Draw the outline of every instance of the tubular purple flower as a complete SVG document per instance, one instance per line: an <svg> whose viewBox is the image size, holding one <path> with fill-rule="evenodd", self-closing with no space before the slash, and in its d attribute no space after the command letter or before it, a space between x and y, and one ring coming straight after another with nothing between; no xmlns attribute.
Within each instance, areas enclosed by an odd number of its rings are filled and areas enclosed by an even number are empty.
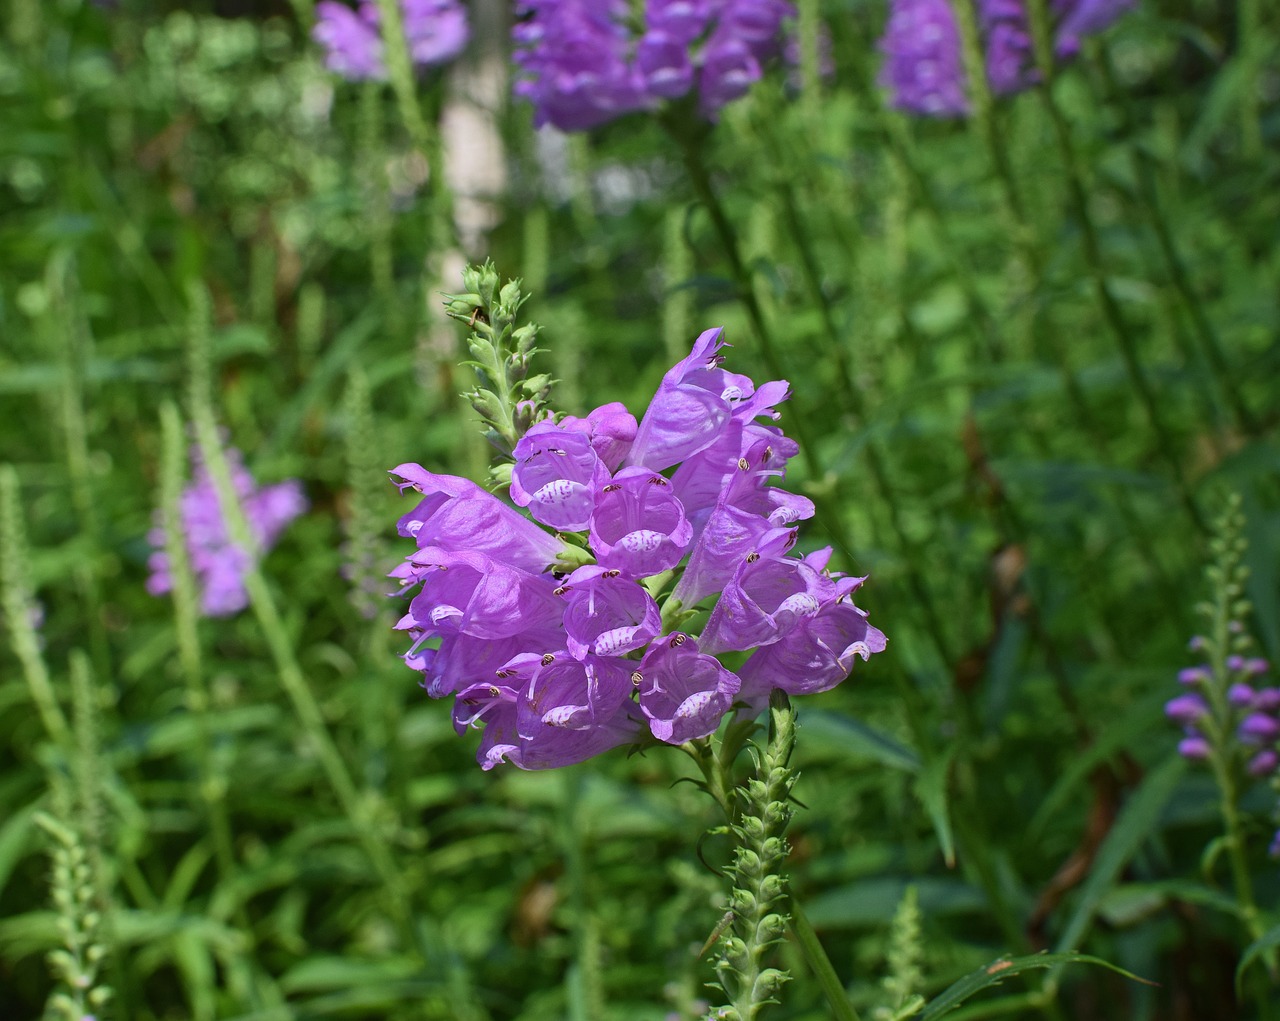
<svg viewBox="0 0 1280 1021"><path fill-rule="evenodd" d="M1070 58L1077 54L1085 37L1101 32L1134 6L1134 0L1052 0L1052 9L1059 17L1054 36L1055 54L1060 58Z"/></svg>
<svg viewBox="0 0 1280 1021"><path fill-rule="evenodd" d="M587 565L571 573L555 591L566 601L563 620L568 650L574 658L582 660L590 656L617 657L642 648L661 632L661 614L655 601L640 584L622 576L619 570Z"/></svg>
<svg viewBox="0 0 1280 1021"><path fill-rule="evenodd" d="M653 642L631 678L638 688L640 709L648 719L651 732L659 740L673 745L712 734L742 686L739 677L727 670L716 658L700 653L697 641L677 631Z"/></svg>
<svg viewBox="0 0 1280 1021"><path fill-rule="evenodd" d="M1270 713L1276 713L1280 708L1280 688L1269 687L1257 690L1254 697L1253 708Z"/></svg>
<svg viewBox="0 0 1280 1021"><path fill-rule="evenodd" d="M701 647L708 653L746 650L772 644L798 625L802 619L815 615L824 599L834 597L834 584L801 559L784 556L796 540L795 530L779 530L770 534L760 548L742 559L713 609L700 638Z"/></svg>
<svg viewBox="0 0 1280 1021"><path fill-rule="evenodd" d="M693 529L668 480L656 472L642 467L623 468L600 490L590 524L590 543L600 566L618 569L629 578L643 578L676 567L692 542Z"/></svg>
<svg viewBox="0 0 1280 1021"><path fill-rule="evenodd" d="M1200 666L1181 669L1178 675L1178 683L1189 686L1203 684L1211 679L1211 675L1207 668Z"/></svg>
<svg viewBox="0 0 1280 1021"><path fill-rule="evenodd" d="M402 492L411 487L426 496L414 509L399 519L397 526L400 535L414 538L419 547L433 547L455 551L474 551L487 554L508 565L534 574L542 572L554 564L566 545L562 541L549 534L470 480L454 476L433 474L415 463L399 465L389 473L403 480L397 483Z"/></svg>
<svg viewBox="0 0 1280 1021"><path fill-rule="evenodd" d="M515 505L528 508L535 519L553 528L565 531L581 531L587 528L598 491L609 481L609 471L599 457L585 432L568 430L550 421L536 424L521 438L514 449L515 464L512 471L510 494Z"/></svg>
<svg viewBox="0 0 1280 1021"><path fill-rule="evenodd" d="M1229 686L1227 694L1228 702L1233 706L1239 708L1252 707L1256 693L1250 685L1243 683L1236 683Z"/></svg>
<svg viewBox="0 0 1280 1021"><path fill-rule="evenodd" d="M721 368L723 357L720 352L726 345L721 327L703 332L697 339L690 354L665 374L639 425L627 463L660 471L692 456L714 443L730 420L737 418L745 424L762 415L778 418L773 406L787 399L790 389L785 381L767 382L757 389L748 377L728 372Z"/></svg>
<svg viewBox="0 0 1280 1021"><path fill-rule="evenodd" d="M1193 724L1208 715L1209 709L1207 704L1201 696L1194 694L1187 694L1176 697L1165 704L1165 714L1172 721L1186 725Z"/></svg>
<svg viewBox="0 0 1280 1021"><path fill-rule="evenodd" d="M554 584L548 575L532 575L477 551L450 551L435 546L417 551L410 559L423 586L422 591L412 600L406 621L428 632L443 635L462 633L485 639L508 638L532 629L557 625L560 619L560 605L553 593Z"/></svg>
<svg viewBox="0 0 1280 1021"><path fill-rule="evenodd" d="M646 89L650 94L661 98L674 99L686 94L693 85L694 77L694 67L689 56L687 45L662 31L651 29L639 42L636 52L637 67L644 80Z"/></svg>
<svg viewBox="0 0 1280 1021"><path fill-rule="evenodd" d="M763 72L757 57L746 42L729 34L716 31L708 42L703 54L699 82L699 109L706 118L714 120L722 107L746 94L752 85L762 77Z"/></svg>
<svg viewBox="0 0 1280 1021"><path fill-rule="evenodd" d="M524 631L507 638L498 639L480 638L460 632L441 637L437 648L419 648L421 644L434 636L417 629L417 641L405 658L408 665L423 672L423 686L430 697L441 698L475 684L491 681L507 662L518 655L531 653L540 656L563 647L564 635L558 628L545 627L532 631Z"/></svg>
<svg viewBox="0 0 1280 1021"><path fill-rule="evenodd" d="M1247 768L1250 775L1256 778L1266 777L1275 772L1280 763L1280 757L1274 749L1265 749L1260 751L1250 759Z"/></svg>
<svg viewBox="0 0 1280 1021"><path fill-rule="evenodd" d="M597 455L610 472L616 471L628 454L637 432L637 421L620 402L612 402L592 410L584 420L570 415L560 419L559 426L564 430L585 433Z"/></svg>
<svg viewBox="0 0 1280 1021"><path fill-rule="evenodd" d="M779 688L793 695L811 694L832 689L850 674L855 656L867 661L871 655L885 650L885 635L866 621L866 613L847 600L835 600L822 605L814 615L804 618L778 641L755 651L737 672L742 682L740 697L759 706L772 688Z"/></svg>
<svg viewBox="0 0 1280 1021"><path fill-rule="evenodd" d="M1182 757L1192 761L1200 761L1207 760L1211 755L1211 748L1207 740L1196 732L1192 731L1178 743L1178 752Z"/></svg>
<svg viewBox="0 0 1280 1021"><path fill-rule="evenodd" d="M1267 713L1259 712L1254 712L1245 717L1239 727L1238 734L1242 743L1253 745L1264 745L1275 741L1280 735L1280 721Z"/></svg>

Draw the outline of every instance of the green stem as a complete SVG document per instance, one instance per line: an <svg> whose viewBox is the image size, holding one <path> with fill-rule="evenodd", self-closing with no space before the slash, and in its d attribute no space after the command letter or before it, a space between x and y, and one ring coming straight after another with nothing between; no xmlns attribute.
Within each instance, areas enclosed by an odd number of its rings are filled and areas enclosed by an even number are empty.
<svg viewBox="0 0 1280 1021"><path fill-rule="evenodd" d="M198 594L186 552L180 509L186 451L181 420L176 406L169 400L161 406L162 452L160 506L175 617L175 628L180 664L187 691L187 708L195 725L199 795L205 806L212 836L218 873L223 880L230 879L235 870L232 832L225 802L226 779L217 771L207 715L210 701L202 670L198 631ZM251 931L246 923L243 930Z"/></svg>
<svg viewBox="0 0 1280 1021"><path fill-rule="evenodd" d="M1204 303L1194 292L1184 261L1171 233L1161 202L1150 155L1142 145L1130 145L1130 156L1144 209L1153 231L1171 283L1193 326L1202 350L1216 380L1239 424L1247 432L1256 436L1259 430L1258 421L1245 404L1227 362L1221 338L1204 310ZM1104 49L1099 61L1108 92L1117 102L1123 118L1124 134L1135 139L1138 133L1129 93L1118 86L1109 49Z"/></svg>
<svg viewBox="0 0 1280 1021"><path fill-rule="evenodd" d="M1155 437L1158 451L1169 467L1176 488L1185 509L1198 530L1207 534L1208 527L1193 497L1174 447L1174 441L1161 416L1157 399L1143 368L1132 332L1108 281L1100 244L1088 205L1082 173L1069 127L1053 93L1054 64L1046 0L1031 0L1029 10L1038 67L1044 81L1035 89L1049 117L1061 161L1066 171L1068 198L1080 228L1084 253L1095 294L1105 322L1119 349L1129 379Z"/></svg>
<svg viewBox="0 0 1280 1021"><path fill-rule="evenodd" d="M0 467L0 597L15 653L20 661L29 692L48 737L70 755L72 746L70 728L53 688L40 647L40 640L32 617L34 606L27 570L27 546L20 502L20 487L15 469L8 464Z"/></svg>
<svg viewBox="0 0 1280 1021"><path fill-rule="evenodd" d="M846 991L816 933L793 892L789 899L791 931L807 962L814 973L831 1009L831 1016L837 1021L859 1021L859 1016L849 1001Z"/></svg>

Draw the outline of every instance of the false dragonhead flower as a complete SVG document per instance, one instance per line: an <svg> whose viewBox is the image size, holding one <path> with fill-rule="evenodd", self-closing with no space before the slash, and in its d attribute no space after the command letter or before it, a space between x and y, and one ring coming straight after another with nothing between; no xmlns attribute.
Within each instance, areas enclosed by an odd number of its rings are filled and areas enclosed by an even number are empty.
<svg viewBox="0 0 1280 1021"><path fill-rule="evenodd" d="M814 514L811 501L781 489L787 462L799 449L774 423L790 390L783 380L761 384L725 369L723 331L703 332L689 354L665 374L639 423L620 403L605 404L584 417L538 418L515 439L514 415L499 423L513 462L507 475L512 505L468 481L405 464L392 471L402 489L415 488L424 498L398 524L416 547L393 573L413 599L398 626L413 640L405 661L420 672L431 697L455 696L454 718L457 728L484 727L478 759L486 770L504 761L529 770L571 764L622 744L683 743L708 737L736 706L759 712L775 687L794 694L825 691L847 677L854 659L883 650L886 640L851 599L863 580L828 572L829 549L796 556L797 522ZM717 657L727 652L744 665L735 672ZM706 620L700 635L681 629L697 618ZM506 406L492 389L486 407Z"/></svg>
<svg viewBox="0 0 1280 1021"><path fill-rule="evenodd" d="M330 70L350 80L385 80L387 76L377 0L361 0L356 10L336 0L322 0L316 6L316 20L312 35L325 51L325 62ZM445 63L458 55L467 43L469 31L465 8L456 0L400 0L401 19L412 64L421 67Z"/></svg>
<svg viewBox="0 0 1280 1021"><path fill-rule="evenodd" d="M233 491L245 515L256 549L244 549L232 540L215 485L197 445L192 447L193 479L182 491L178 508L182 539L199 592L201 612L212 617L233 615L246 607L249 601L243 578L256 559L273 547L288 524L309 506L299 481L291 480L260 488L249 473L238 450L229 447L225 450ZM147 536L154 549L148 561L151 572L146 588L153 596L167 593L174 587L170 561L166 548L167 537L158 512L157 523Z"/></svg>
<svg viewBox="0 0 1280 1021"><path fill-rule="evenodd" d="M715 120L721 107L743 95L762 77L768 62L784 51L783 23L796 14L788 0L645 0L642 20L632 18L632 5L626 0L519 0L514 30L515 61L520 71L513 91L533 103L535 126L550 125L569 132L591 129L625 114L696 94L699 113L708 120Z"/></svg>

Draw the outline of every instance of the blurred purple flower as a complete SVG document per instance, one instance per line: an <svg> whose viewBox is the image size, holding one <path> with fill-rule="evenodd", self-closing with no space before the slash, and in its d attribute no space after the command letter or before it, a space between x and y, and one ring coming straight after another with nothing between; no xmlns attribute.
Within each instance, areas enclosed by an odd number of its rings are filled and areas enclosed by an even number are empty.
<svg viewBox="0 0 1280 1021"><path fill-rule="evenodd" d="M889 19L878 47L886 57L878 83L889 90L892 107L910 113L938 117L962 116L969 112L958 25L948 0L892 0Z"/></svg>
<svg viewBox="0 0 1280 1021"><path fill-rule="evenodd" d="M377 0L360 0L357 11L336 0L321 0L316 6L316 22L311 34L326 52L326 64L331 71L351 80L383 79L387 77ZM420 67L448 62L460 53L468 41L469 31L465 10L457 0L400 0L402 22L412 62Z"/></svg>
<svg viewBox="0 0 1280 1021"><path fill-rule="evenodd" d="M969 0L891 0L891 14L879 45L886 58L878 82L889 90L891 106L909 113L935 117L958 117L969 113L968 87L960 33L952 3ZM1000 97L1024 90L1039 81L1025 0L977 0L978 27L987 80L993 93ZM1077 55L1084 37L1100 32L1133 6L1134 0L1050 0L1054 57L1065 61Z"/></svg>
<svg viewBox="0 0 1280 1021"><path fill-rule="evenodd" d="M179 509L183 539L200 594L201 611L208 616L228 616L248 606L248 596L242 580L253 562L254 552L237 547L231 540L219 503L216 488L197 447L192 447L193 480L182 492ZM234 491L245 515L259 555L271 549L288 524L307 509L307 502L300 482L293 480L258 488L245 466L240 452L233 447L225 450ZM172 583L164 529L157 512L157 523L148 536L154 550L147 562L152 572L146 587L151 594L160 595L171 591Z"/></svg>
<svg viewBox="0 0 1280 1021"><path fill-rule="evenodd" d="M513 91L535 105L534 126L552 125L564 131L588 130L635 110L655 108L661 101L680 99L696 89L700 114L713 121L722 107L745 93L762 75L763 65L782 52L782 22L795 14L792 4L783 0L646 0L640 31L633 29L631 4L623 0L520 0L516 7L520 19L513 30L516 63L521 72Z"/></svg>

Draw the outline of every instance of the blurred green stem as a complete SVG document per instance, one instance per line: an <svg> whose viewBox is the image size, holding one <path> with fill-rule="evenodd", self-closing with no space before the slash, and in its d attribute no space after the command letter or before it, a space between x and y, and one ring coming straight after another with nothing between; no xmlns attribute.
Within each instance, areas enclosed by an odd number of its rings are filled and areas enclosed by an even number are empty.
<svg viewBox="0 0 1280 1021"><path fill-rule="evenodd" d="M69 754L71 747L71 731L53 688L41 650L39 636L34 618L37 610L32 594L28 574L28 552L20 500L20 488L16 471L11 465L0 465L0 601L15 653L20 661L30 695L49 738Z"/></svg>
<svg viewBox="0 0 1280 1021"><path fill-rule="evenodd" d="M1061 161L1066 172L1069 202L1080 227L1084 253L1103 318L1119 349L1131 384L1139 399L1161 455L1168 465L1183 506L1198 530L1207 534L1208 528L1189 487L1171 435L1160 414L1159 403L1143 368L1134 337L1109 283L1096 229L1090 213L1084 178L1075 150L1070 128L1053 92L1054 64L1047 0L1030 0L1028 6L1037 63L1043 81L1035 89L1050 120Z"/></svg>
<svg viewBox="0 0 1280 1021"><path fill-rule="evenodd" d="M1244 402L1226 359L1222 342L1215 327L1204 310L1204 303L1195 293L1184 261L1173 237L1162 205L1149 151L1145 145L1136 142L1128 147L1141 202L1155 236L1170 281L1193 326L1214 378L1233 412L1240 427L1254 436L1259 432L1259 424ZM1101 43L1102 48L1099 61L1108 93L1122 114L1125 137L1135 139L1139 136L1130 93L1118 85L1110 49Z"/></svg>

